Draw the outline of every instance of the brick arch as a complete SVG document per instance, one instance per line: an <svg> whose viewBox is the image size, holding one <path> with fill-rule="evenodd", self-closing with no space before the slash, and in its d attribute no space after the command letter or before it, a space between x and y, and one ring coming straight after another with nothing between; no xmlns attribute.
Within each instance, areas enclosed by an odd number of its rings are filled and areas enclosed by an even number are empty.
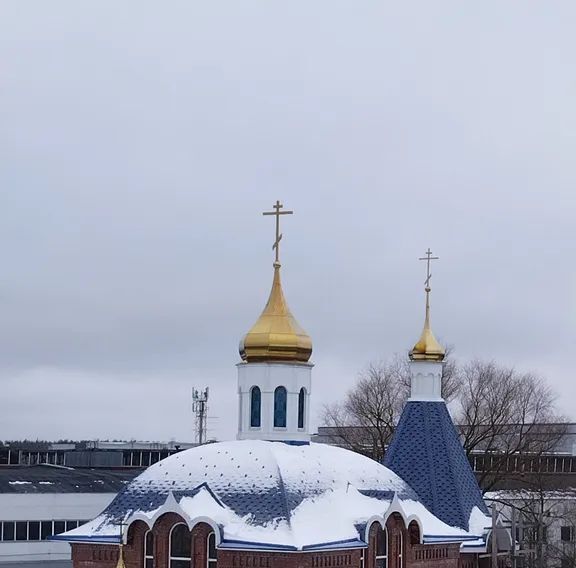
<svg viewBox="0 0 576 568"><path fill-rule="evenodd" d="M408 528L408 538L410 545L416 545L420 544L421 540L420 527L416 521L410 521Z"/></svg>
<svg viewBox="0 0 576 568"><path fill-rule="evenodd" d="M186 520L181 516L171 511L160 516L155 522L152 529L154 535L155 545L155 568L168 568L169 564L168 560L170 531L177 524L187 524ZM143 548L139 549L139 562L136 566L143 566Z"/></svg>
<svg viewBox="0 0 576 568"><path fill-rule="evenodd" d="M403 518L401 514L397 512L393 512L386 520L386 525L389 530L395 529L397 530L402 529L406 530L406 526Z"/></svg>
<svg viewBox="0 0 576 568"><path fill-rule="evenodd" d="M148 525L144 521L140 520L136 520L129 525L126 532L126 545L130 545L138 539L142 537L149 529Z"/></svg>
<svg viewBox="0 0 576 568"><path fill-rule="evenodd" d="M368 548L366 549L365 562L365 568L376 568L375 558L376 554L377 544L377 535L380 530L387 530L386 524L381 522L375 519L371 524L368 530Z"/></svg>
<svg viewBox="0 0 576 568"><path fill-rule="evenodd" d="M169 541L171 529L178 524L187 524L186 519L175 513L169 512L160 516L154 524L152 531L154 535L155 568L169 568ZM200 522L193 526L190 532L192 555L192 566L199 567L206 567L207 553L207 537L214 530L208 523ZM133 544L131 548L130 562L126 562L128 567L143 567L143 539L149 527L142 521L135 521Z"/></svg>
<svg viewBox="0 0 576 568"><path fill-rule="evenodd" d="M202 568L207 566L207 552L208 554L207 545L208 535L215 530L208 524L201 522L192 527L192 546L193 566L197 568ZM217 552L217 558L218 556L218 550Z"/></svg>
<svg viewBox="0 0 576 568"><path fill-rule="evenodd" d="M389 515L384 524L374 519L368 530L368 547L365 554L365 568L376 568L375 564L376 550L376 540L377 534L380 528L385 529L387 534L387 568L405 568L407 564L409 545L408 531L404 519L401 514L395 512Z"/></svg>
<svg viewBox="0 0 576 568"><path fill-rule="evenodd" d="M180 515L176 513L172 512L167 512L158 517L155 522L153 526L153 530L159 532L159 533L166 530L168 532L175 525L181 523L187 524L187 521Z"/></svg>
<svg viewBox="0 0 576 568"><path fill-rule="evenodd" d="M143 549L145 536L149 529L148 525L144 521L138 520L130 524L127 530L126 545L124 548L124 559L127 566L135 565L142 566Z"/></svg>
<svg viewBox="0 0 576 568"><path fill-rule="evenodd" d="M382 519L382 523L380 520L373 520L370 525L368 529L368 544L370 544L370 540L371 540L376 537L376 533L380 528L384 529L385 527L385 523Z"/></svg>
<svg viewBox="0 0 576 568"><path fill-rule="evenodd" d="M406 565L407 554L409 547L408 531L404 519L400 514L395 512L390 515L386 521L386 527L388 531L388 568L404 568Z"/></svg>

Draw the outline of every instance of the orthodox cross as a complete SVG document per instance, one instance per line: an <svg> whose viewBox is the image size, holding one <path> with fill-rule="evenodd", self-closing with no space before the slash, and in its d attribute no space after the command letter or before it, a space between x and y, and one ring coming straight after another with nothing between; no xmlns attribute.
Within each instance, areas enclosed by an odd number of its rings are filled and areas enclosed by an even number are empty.
<svg viewBox="0 0 576 568"><path fill-rule="evenodd" d="M277 200L273 207L276 211L267 212L263 212L263 215L274 215L276 219L275 241L272 248L275 250L275 264L279 264L279 245L282 238L282 233L280 233L280 215L286 215L293 214L293 211L281 211L283 205Z"/></svg>
<svg viewBox="0 0 576 568"><path fill-rule="evenodd" d="M116 566L116 568L125 568L125 566L123 554L123 532L124 526L128 525L121 520L120 520L119 524L120 530L120 538L118 554L118 560Z"/></svg>
<svg viewBox="0 0 576 568"><path fill-rule="evenodd" d="M124 527L128 526L127 523L126 523L121 520L117 523L113 523L116 524L119 526L120 546L121 548L123 544L123 541Z"/></svg>
<svg viewBox="0 0 576 568"><path fill-rule="evenodd" d="M427 276L425 282L426 291L429 292L430 290L430 281L432 274L431 276L430 269L430 263L432 260L436 260L440 258L438 257L432 256L433 254L429 247L425 254L427 256L423 257L420 257L419 260L425 260L427 263Z"/></svg>

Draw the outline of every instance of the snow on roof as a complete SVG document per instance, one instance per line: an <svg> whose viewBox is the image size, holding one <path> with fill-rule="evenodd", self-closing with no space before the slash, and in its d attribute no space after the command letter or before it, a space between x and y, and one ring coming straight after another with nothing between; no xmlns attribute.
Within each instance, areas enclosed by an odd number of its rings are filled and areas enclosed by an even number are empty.
<svg viewBox="0 0 576 568"><path fill-rule="evenodd" d="M472 533L480 535L485 533L487 529L491 528L492 521L491 517L487 515L477 507L474 507L471 512L469 520L469 526Z"/></svg>
<svg viewBox="0 0 576 568"><path fill-rule="evenodd" d="M64 540L87 540L105 542L120 538L120 523L141 520L152 526L159 516L169 511L179 513L191 526L200 521L209 522L215 528L219 546L244 548L248 546L298 550L346 542L348 547L364 544L366 524L375 519L383 522L391 512L399 512L408 524L413 518L420 526L421 534L458 541L472 537L461 529L448 526L433 515L420 503L414 491L393 472L373 460L341 448L320 444L294 446L278 442L252 441L236 441L209 444L178 453L150 467L128 485L99 517L85 525L58 537Z"/></svg>
<svg viewBox="0 0 576 568"><path fill-rule="evenodd" d="M16 493L21 494L40 494L49 493L53 494L72 493L117 493L130 481L134 478L134 472L125 470L89 469L75 469L44 464L31 466L13 466L0 468L0 494Z"/></svg>

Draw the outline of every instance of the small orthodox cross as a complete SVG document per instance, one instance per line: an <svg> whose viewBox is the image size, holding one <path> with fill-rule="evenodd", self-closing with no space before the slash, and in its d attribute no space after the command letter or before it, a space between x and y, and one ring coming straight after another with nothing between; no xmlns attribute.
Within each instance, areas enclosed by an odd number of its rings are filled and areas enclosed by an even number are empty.
<svg viewBox="0 0 576 568"><path fill-rule="evenodd" d="M120 542L120 546L124 545L123 544L123 541L124 527L128 526L127 523L126 523L121 520L117 523L116 523L119 527Z"/></svg>
<svg viewBox="0 0 576 568"><path fill-rule="evenodd" d="M432 274L431 276L430 269L430 263L432 260L436 260L440 258L438 257L432 256L433 254L429 247L425 254L426 256L424 257L420 257L419 260L425 260L427 263L427 276L425 282L426 291L429 292L430 290L430 281Z"/></svg>
<svg viewBox="0 0 576 568"><path fill-rule="evenodd" d="M272 248L275 250L275 264L279 264L279 245L282 238L282 233L280 233L280 216L283 215L293 214L293 211L281 211L283 205L277 200L273 207L276 211L267 212L263 212L263 215L274 215L276 218L276 229L275 234L276 238Z"/></svg>
<svg viewBox="0 0 576 568"><path fill-rule="evenodd" d="M125 565L123 551L123 537L124 527L128 525L121 520L118 524L120 529L120 541L118 547L118 557L117 561L116 568L125 568Z"/></svg>

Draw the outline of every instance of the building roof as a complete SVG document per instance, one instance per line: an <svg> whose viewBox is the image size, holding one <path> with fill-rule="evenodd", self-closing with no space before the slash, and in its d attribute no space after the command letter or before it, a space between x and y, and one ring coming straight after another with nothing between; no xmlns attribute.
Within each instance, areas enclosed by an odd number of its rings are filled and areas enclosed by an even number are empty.
<svg viewBox="0 0 576 568"><path fill-rule="evenodd" d="M130 470L77 469L48 465L39 465L35 466L16 466L0 467L0 494L13 493L21 494L46 493L117 493L122 489L134 478L138 471Z"/></svg>
<svg viewBox="0 0 576 568"><path fill-rule="evenodd" d="M192 526L199 519L212 523L218 536L220 547L239 548L260 547L284 550L298 550L340 545L350 547L364 545L366 528L373 518L382 521L393 512L401 514L407 523L415 519L425 540L428 535L460 542L472 537L463 530L449 526L433 516L418 500L416 493L396 474L375 461L344 449L320 444L292 445L279 442L251 441L237 441L211 444L178 453L150 467L125 488L99 517L84 526L54 538L73 541L118 542L120 524L141 520L152 526L158 517L167 512L177 512Z"/></svg>
<svg viewBox="0 0 576 568"><path fill-rule="evenodd" d="M384 464L410 484L426 507L440 519L451 526L457 526L465 530L469 529L470 518L475 506L484 513L488 513L479 487L444 402L408 401L405 406L392 442L384 458Z"/></svg>
<svg viewBox="0 0 576 568"><path fill-rule="evenodd" d="M1 562L2 568L72 568L72 560L20 560L17 562Z"/></svg>
<svg viewBox="0 0 576 568"><path fill-rule="evenodd" d="M72 560L43 560L41 561L29 561L7 562L2 562L1 564L2 568L72 568Z"/></svg>

